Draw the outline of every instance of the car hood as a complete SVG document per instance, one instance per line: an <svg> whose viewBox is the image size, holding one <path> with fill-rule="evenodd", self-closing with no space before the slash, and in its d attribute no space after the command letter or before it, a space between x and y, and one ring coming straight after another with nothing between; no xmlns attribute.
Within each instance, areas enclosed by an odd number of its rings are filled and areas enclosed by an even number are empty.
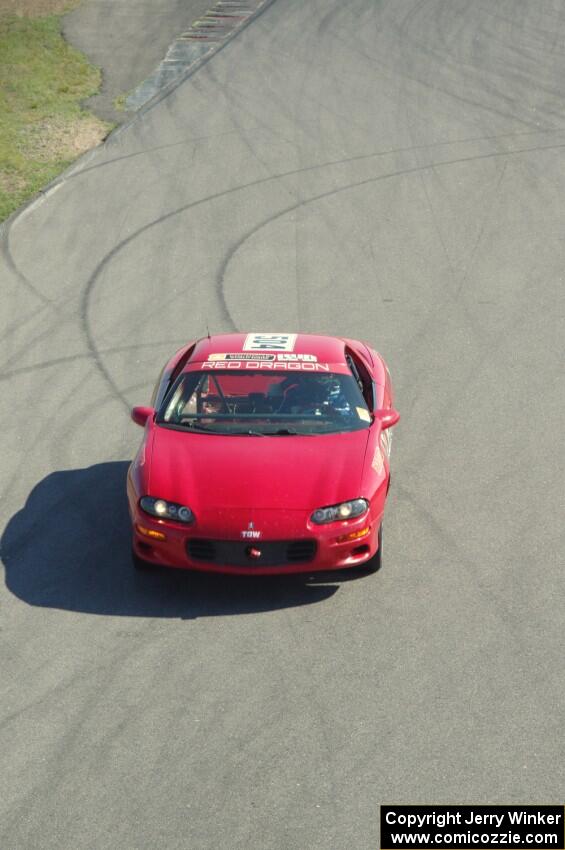
<svg viewBox="0 0 565 850"><path fill-rule="evenodd" d="M193 434L157 426L154 430L149 481L150 494L188 505L195 511L222 508L286 509L307 510L358 497L370 428L348 433L310 436L278 436L264 437Z"/></svg>

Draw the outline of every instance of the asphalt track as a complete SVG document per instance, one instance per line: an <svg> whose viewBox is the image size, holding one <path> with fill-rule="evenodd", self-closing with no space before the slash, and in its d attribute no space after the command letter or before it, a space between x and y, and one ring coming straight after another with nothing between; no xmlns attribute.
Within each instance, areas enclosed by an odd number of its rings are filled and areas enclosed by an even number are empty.
<svg viewBox="0 0 565 850"><path fill-rule="evenodd" d="M0 846L6 850L306 849L373 850L378 842L378 804L385 802L560 802L564 801L564 516L565 7L554 0L382 0L279 0L203 68L99 149L5 229L2 259L2 547L5 581L1 596ZM146 402L159 367L173 347L206 330L316 330L366 338L383 352L390 365L403 418L393 445L394 478L386 519L383 571L364 579L241 581L179 575L137 576L130 570L122 480L140 435L126 415L129 404Z"/></svg>
<svg viewBox="0 0 565 850"><path fill-rule="evenodd" d="M90 61L103 69L101 91L87 100L86 105L100 116L112 122L122 123L132 117L130 112L114 109L115 99L128 93L153 72L166 54L169 46L177 36L189 29L190 25L210 8L211 0L89 0L80 4L63 18L63 32L70 43L86 54Z"/></svg>

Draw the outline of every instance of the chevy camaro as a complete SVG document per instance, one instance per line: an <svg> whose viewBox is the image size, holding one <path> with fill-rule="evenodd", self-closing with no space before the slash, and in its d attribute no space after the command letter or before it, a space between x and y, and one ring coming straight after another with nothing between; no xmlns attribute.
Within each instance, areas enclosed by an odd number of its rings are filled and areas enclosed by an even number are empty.
<svg viewBox="0 0 565 850"><path fill-rule="evenodd" d="M138 569L154 565L238 574L274 574L355 568L374 573L381 565L383 512L390 481L390 429L400 418L393 406L391 379L382 357L367 345L354 340L307 334L235 333L209 336L184 346L167 363L156 386L150 407L133 407L132 420L145 429L140 447L127 475L127 493L133 532L132 560Z"/></svg>

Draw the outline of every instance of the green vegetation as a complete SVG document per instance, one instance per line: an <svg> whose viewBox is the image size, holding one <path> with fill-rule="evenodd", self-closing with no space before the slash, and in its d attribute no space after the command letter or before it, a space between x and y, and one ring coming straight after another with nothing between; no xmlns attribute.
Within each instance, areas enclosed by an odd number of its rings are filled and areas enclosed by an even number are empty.
<svg viewBox="0 0 565 850"><path fill-rule="evenodd" d="M99 70L90 65L82 55L65 42L61 34L60 16L52 14L40 17L19 17L0 13L0 221L51 180L79 155L102 140L111 127L80 107L80 101L98 91L101 79Z"/></svg>
<svg viewBox="0 0 565 850"><path fill-rule="evenodd" d="M129 91L116 97L113 102L113 105L116 110L121 112L126 110L126 101L129 95Z"/></svg>

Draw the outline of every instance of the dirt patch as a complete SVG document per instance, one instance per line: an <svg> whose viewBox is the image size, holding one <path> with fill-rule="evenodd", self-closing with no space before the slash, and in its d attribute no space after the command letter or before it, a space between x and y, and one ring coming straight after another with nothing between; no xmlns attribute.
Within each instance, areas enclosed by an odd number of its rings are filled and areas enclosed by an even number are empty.
<svg viewBox="0 0 565 850"><path fill-rule="evenodd" d="M14 15L20 17L36 17L54 14L61 14L75 7L78 4L72 0L0 0L0 16L7 15Z"/></svg>
<svg viewBox="0 0 565 850"><path fill-rule="evenodd" d="M8 193L10 194L22 192L25 188L26 182L24 178L17 174L7 173L0 171L0 192Z"/></svg>
<svg viewBox="0 0 565 850"><path fill-rule="evenodd" d="M26 155L38 162L48 162L54 160L72 160L101 142L108 133L108 125L92 115L85 115L70 121L66 121L47 119L25 130L24 146Z"/></svg>

